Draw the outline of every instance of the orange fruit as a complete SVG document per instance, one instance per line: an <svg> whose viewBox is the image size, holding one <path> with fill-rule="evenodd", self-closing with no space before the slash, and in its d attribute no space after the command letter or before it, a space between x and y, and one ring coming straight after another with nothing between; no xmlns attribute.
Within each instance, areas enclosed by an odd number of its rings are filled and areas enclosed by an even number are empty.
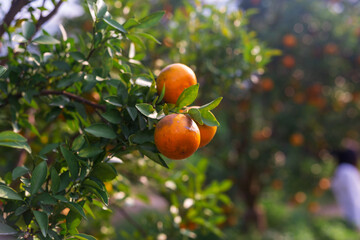
<svg viewBox="0 0 360 240"><path fill-rule="evenodd" d="M290 143L294 146L299 146L303 145L304 141L304 136L300 133L295 133L291 135L290 139Z"/></svg>
<svg viewBox="0 0 360 240"><path fill-rule="evenodd" d="M84 98L95 103L99 103L101 97L100 96L98 92L94 91L93 92L89 92L84 94ZM95 111L95 109L91 106L87 104L86 103L85 108L88 113L94 113Z"/></svg>
<svg viewBox="0 0 360 240"><path fill-rule="evenodd" d="M164 69L162 69L156 81L157 91L159 95L160 95L165 84L165 94L163 98L165 102L175 104L181 93L187 88L193 85L197 84L197 80L195 74L192 69L183 64L177 63L166 66Z"/></svg>
<svg viewBox="0 0 360 240"><path fill-rule="evenodd" d="M155 143L159 151L165 156L171 159L178 160L186 158L192 155L198 148L200 144L200 131L197 125L189 116L182 114L170 114L161 119L157 124L155 130L154 137Z"/></svg>
<svg viewBox="0 0 360 240"><path fill-rule="evenodd" d="M326 44L324 48L324 52L329 55L333 55L339 52L337 51L339 50L337 45L334 43L329 43L327 44Z"/></svg>
<svg viewBox="0 0 360 240"><path fill-rule="evenodd" d="M200 143L199 147L202 147L208 144L213 138L217 130L217 126L210 126L203 124L204 125L197 124L198 127L200 131Z"/></svg>
<svg viewBox="0 0 360 240"><path fill-rule="evenodd" d="M272 79L270 78L263 78L260 82L261 87L263 91L270 91L274 88L274 84Z"/></svg>
<svg viewBox="0 0 360 240"><path fill-rule="evenodd" d="M283 66L285 66L287 68L292 68L294 67L296 62L294 57L290 55L287 55L282 58L282 62Z"/></svg>
<svg viewBox="0 0 360 240"><path fill-rule="evenodd" d="M283 36L282 41L284 46L291 48L291 47L295 47L297 43L297 40L295 36L291 34L287 34Z"/></svg>

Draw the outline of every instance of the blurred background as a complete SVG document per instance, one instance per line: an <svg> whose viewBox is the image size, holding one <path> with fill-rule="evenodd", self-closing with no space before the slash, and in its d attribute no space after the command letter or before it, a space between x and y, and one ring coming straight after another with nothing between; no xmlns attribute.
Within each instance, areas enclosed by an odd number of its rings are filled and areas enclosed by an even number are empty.
<svg viewBox="0 0 360 240"><path fill-rule="evenodd" d="M196 105L200 105L221 96L225 97L214 113L221 124L213 141L190 158L180 162L168 161L170 170L155 165L135 153L127 155L124 160L135 160L115 166L120 174L114 181L107 184L107 190L112 194L111 203L108 208L93 209L93 217L82 223L83 231L102 239L282 239L360 239L358 232L344 221L331 191L331 180L336 164L329 152L342 146L349 146L358 150L360 122L360 53L359 42L360 35L359 0L239 0L235 1L197 0L107 0L108 10L121 24L133 17L139 18L163 9L166 13L159 24L149 31L158 41L143 42L137 35L132 36L134 52L131 57L135 61L139 61L156 75L168 64L180 62L189 66L195 71L201 87L200 97ZM59 23L63 24L68 33L79 41L85 41L92 28L92 21L83 1L69 0L62 5L57 15L43 27L54 35L59 34ZM31 144L33 149L58 137L55 132ZM41 6L42 1L33 1L33 9L22 9L24 19L37 12L37 6ZM10 5L10 1L0 0L0 17L4 15ZM3 173L15 167L0 156ZM2 46L0 55L6 54L6 47Z"/></svg>

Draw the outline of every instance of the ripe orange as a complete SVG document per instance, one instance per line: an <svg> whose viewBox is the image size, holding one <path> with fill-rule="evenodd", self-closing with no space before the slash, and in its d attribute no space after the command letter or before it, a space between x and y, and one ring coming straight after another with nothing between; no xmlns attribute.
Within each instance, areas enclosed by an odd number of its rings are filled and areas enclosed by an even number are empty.
<svg viewBox="0 0 360 240"><path fill-rule="evenodd" d="M274 87L274 83L272 79L270 78L264 78L260 81L260 85L263 91L271 91Z"/></svg>
<svg viewBox="0 0 360 240"><path fill-rule="evenodd" d="M202 147L208 144L213 138L217 130L217 126L208 126L204 124L203 125L197 124L198 127L200 131L200 143L199 147Z"/></svg>
<svg viewBox="0 0 360 240"><path fill-rule="evenodd" d="M181 93L187 88L197 83L197 80L195 74L192 69L183 64L177 63L166 66L164 69L162 69L156 81L157 91L159 95L160 95L165 84L165 94L163 98L165 102L175 104Z"/></svg>
<svg viewBox="0 0 360 240"><path fill-rule="evenodd" d="M101 97L100 96L98 92L94 91L93 92L89 92L84 94L84 98L91 101L95 103L99 103ZM91 114L95 112L95 109L91 106L86 104L85 107L86 111Z"/></svg>
<svg viewBox="0 0 360 240"><path fill-rule="evenodd" d="M295 36L291 34L287 34L283 36L282 41L284 46L291 48L291 47L295 47L297 44L297 40Z"/></svg>
<svg viewBox="0 0 360 240"><path fill-rule="evenodd" d="M170 114L161 119L157 124L155 130L154 137L155 143L159 151L165 156L171 159L178 160L186 158L192 155L198 148L200 144L200 131L197 125L189 116L182 114Z"/></svg>
<svg viewBox="0 0 360 240"><path fill-rule="evenodd" d="M283 66L285 66L287 68L292 68L294 67L296 62L294 57L290 55L287 55L282 58L282 62Z"/></svg>
<svg viewBox="0 0 360 240"><path fill-rule="evenodd" d="M290 138L290 143L294 146L299 146L303 145L304 141L304 136L300 133L295 133L291 135Z"/></svg>

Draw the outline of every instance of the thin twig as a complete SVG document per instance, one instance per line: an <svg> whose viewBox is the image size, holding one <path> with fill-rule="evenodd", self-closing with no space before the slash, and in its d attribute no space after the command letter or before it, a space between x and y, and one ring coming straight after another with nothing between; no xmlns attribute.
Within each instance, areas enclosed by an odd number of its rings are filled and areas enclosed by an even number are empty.
<svg viewBox="0 0 360 240"><path fill-rule="evenodd" d="M42 90L38 95L46 96L47 95L62 95L67 97L75 101L91 106L96 109L98 109L102 111L106 111L106 106L97 103L86 99L77 95L65 91L55 90ZM0 108L3 107L9 103L9 99L12 98L16 98L18 99L22 97L22 95L21 94L17 94L15 95L11 95L4 99L2 104L0 104Z"/></svg>
<svg viewBox="0 0 360 240"><path fill-rule="evenodd" d="M9 10L5 16L1 24L0 25L0 38L2 37L5 32L5 26L8 27L9 27L11 23L14 19L18 12L19 13L23 7L27 5L30 1L28 0L13 0L12 2Z"/></svg>
<svg viewBox="0 0 360 240"><path fill-rule="evenodd" d="M106 106L102 105L86 99L79 96L65 91L49 90L44 90L40 92L40 95L62 95L74 100L91 106L97 109L104 111L106 110Z"/></svg>
<svg viewBox="0 0 360 240"><path fill-rule="evenodd" d="M53 10L47 15L45 16L41 16L38 20L36 24L36 33L40 28L40 27L54 16L57 12L63 2L63 0L60 0L55 6Z"/></svg>

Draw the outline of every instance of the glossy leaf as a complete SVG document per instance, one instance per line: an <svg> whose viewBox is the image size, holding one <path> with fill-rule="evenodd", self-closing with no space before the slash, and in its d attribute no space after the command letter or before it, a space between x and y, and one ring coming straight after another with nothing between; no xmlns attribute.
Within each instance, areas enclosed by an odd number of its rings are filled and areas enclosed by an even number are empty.
<svg viewBox="0 0 360 240"><path fill-rule="evenodd" d="M50 36L46 35L42 35L38 37L33 40L32 42L39 44L43 44L47 45L54 44L59 44L60 42L60 41Z"/></svg>
<svg viewBox="0 0 360 240"><path fill-rule="evenodd" d="M14 229L8 225L4 224L5 223L0 223L0 236L9 236L17 234L18 232ZM6 238L8 237L3 237Z"/></svg>
<svg viewBox="0 0 360 240"><path fill-rule="evenodd" d="M100 163L95 166L90 174L90 176L93 176L99 179L104 182L109 181L113 179L117 176L117 172L114 167L110 164L106 163Z"/></svg>
<svg viewBox="0 0 360 240"><path fill-rule="evenodd" d="M46 161L42 161L41 163L37 165L32 173L31 182L31 186L30 190L31 194L34 194L38 192L44 182L45 182L47 174L47 165Z"/></svg>
<svg viewBox="0 0 360 240"><path fill-rule="evenodd" d="M116 124L120 124L121 122L122 117L120 112L114 109L111 109L106 112L100 115L105 118L105 119L111 123Z"/></svg>
<svg viewBox="0 0 360 240"><path fill-rule="evenodd" d="M176 107L181 108L191 105L195 100L197 97L199 88L199 84L197 84L189 87L184 90L179 97L176 103Z"/></svg>
<svg viewBox="0 0 360 240"><path fill-rule="evenodd" d="M199 109L195 108L190 108L192 109L189 109L188 113L191 117L191 118L197 122L201 125L203 124L203 121L201 115L201 111L200 113Z"/></svg>
<svg viewBox="0 0 360 240"><path fill-rule="evenodd" d="M0 133L0 145L3 146L15 148L24 149L30 153L31 153L31 149L27 142L27 139L22 136L21 135L11 131L4 131Z"/></svg>
<svg viewBox="0 0 360 240"><path fill-rule="evenodd" d="M73 236L77 238L77 239L84 240L96 240L96 238L90 235L85 234L81 233L77 234Z"/></svg>
<svg viewBox="0 0 360 240"><path fill-rule="evenodd" d="M0 198L16 200L23 200L21 196L19 195L18 194L16 191L9 187L5 185L0 184Z"/></svg>
<svg viewBox="0 0 360 240"><path fill-rule="evenodd" d="M38 224L40 228L41 232L44 237L46 237L48 230L48 217L46 213L38 211L33 211L33 213L35 217L36 221Z"/></svg>
<svg viewBox="0 0 360 240"><path fill-rule="evenodd" d="M13 170L12 175L12 179L14 180L28 173L29 171L29 169L24 166L21 166L17 167Z"/></svg>
<svg viewBox="0 0 360 240"><path fill-rule="evenodd" d="M210 126L218 126L220 125L216 118L215 117L212 113L213 112L207 111L200 111L201 113L202 119L204 124Z"/></svg>
<svg viewBox="0 0 360 240"><path fill-rule="evenodd" d="M72 178L76 178L78 176L79 168L77 160L75 156L71 151L66 148L62 146L60 146L61 151L69 167L69 168L71 175Z"/></svg>
<svg viewBox="0 0 360 240"><path fill-rule="evenodd" d="M165 11L160 11L153 13L139 20L140 24L137 26L135 27L140 28L147 28L156 25L161 20L165 13Z"/></svg>
<svg viewBox="0 0 360 240"><path fill-rule="evenodd" d="M36 28L35 30L35 26L32 22L26 21L22 23L22 32L24 37L28 40L32 39L30 38L35 34Z"/></svg>
<svg viewBox="0 0 360 240"><path fill-rule="evenodd" d="M127 32L121 24L114 20L109 18L104 18L104 21L110 26L114 28L120 32L123 33L127 33Z"/></svg>
<svg viewBox="0 0 360 240"><path fill-rule="evenodd" d="M60 178L58 173L54 167L52 167L50 171L51 181L51 189L54 195L55 194L58 192L60 184Z"/></svg>
<svg viewBox="0 0 360 240"><path fill-rule="evenodd" d="M85 131L97 137L101 137L109 139L115 139L117 135L111 127L105 124L101 123L97 123L85 128Z"/></svg>
<svg viewBox="0 0 360 240"><path fill-rule="evenodd" d="M5 67L0 65L0 78L7 70Z"/></svg>
<svg viewBox="0 0 360 240"><path fill-rule="evenodd" d="M150 118L156 119L157 117L157 113L155 109L154 109L152 105L145 103L139 103L141 104L136 104L136 109L137 109L144 115Z"/></svg>
<svg viewBox="0 0 360 240"><path fill-rule="evenodd" d="M223 98L222 97L218 97L218 98L214 100L209 103L202 106L199 108L203 111L209 111L217 107L220 103Z"/></svg>

